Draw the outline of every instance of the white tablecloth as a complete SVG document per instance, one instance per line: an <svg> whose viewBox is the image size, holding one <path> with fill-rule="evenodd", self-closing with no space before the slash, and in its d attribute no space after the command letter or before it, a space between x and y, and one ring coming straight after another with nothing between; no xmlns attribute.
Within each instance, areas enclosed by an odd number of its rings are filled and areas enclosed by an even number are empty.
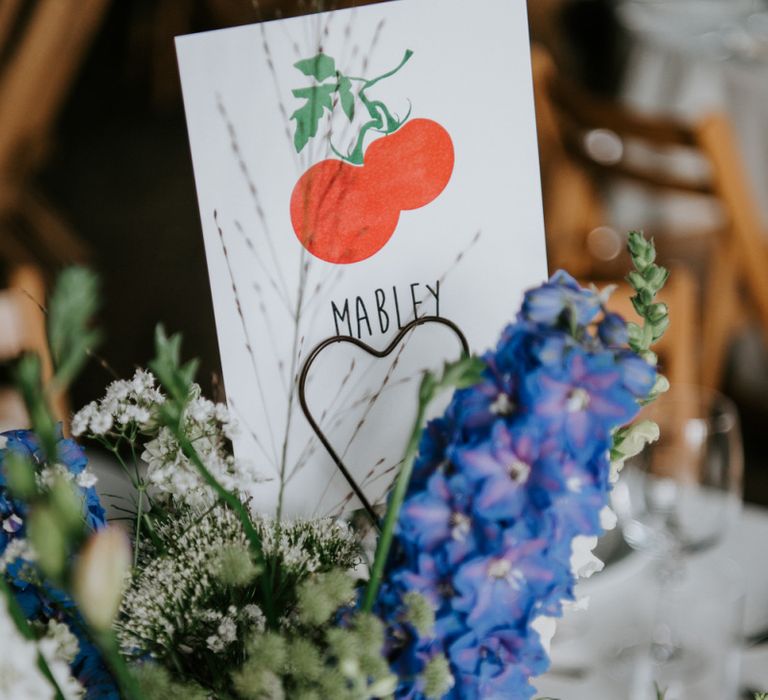
<svg viewBox="0 0 768 700"><path fill-rule="evenodd" d="M634 700L639 697L651 697L652 680L648 684L645 696L633 695L633 689L622 684L612 672L611 657L625 641L641 598L647 596L654 584L649 561L639 554L633 554L581 585L581 594L589 597L589 608L585 611L568 612L561 626L564 639L556 635L552 649L553 673L540 678L536 684L540 696L549 696L563 700ZM690 565L698 570L707 571L713 567L725 567L731 559L741 572L745 596L743 636L763 631L768 625L768 510L755 507L746 507L736 526L717 548L692 559ZM768 690L768 644L741 652L741 686ZM707 614L706 610L690 610L690 616ZM725 605L722 600L710 600L711 606ZM717 700L736 700L736 698L717 698Z"/></svg>

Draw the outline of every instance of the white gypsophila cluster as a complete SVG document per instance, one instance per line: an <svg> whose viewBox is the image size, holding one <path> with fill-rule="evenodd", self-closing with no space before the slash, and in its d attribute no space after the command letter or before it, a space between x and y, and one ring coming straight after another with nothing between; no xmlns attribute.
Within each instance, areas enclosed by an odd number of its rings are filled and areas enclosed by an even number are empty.
<svg viewBox="0 0 768 700"><path fill-rule="evenodd" d="M74 700L84 697L84 689L78 681L71 675L70 666L79 652L79 644L77 639L72 633L67 625L51 620L48 624L45 635L38 643L39 649L45 660L59 688L64 696L65 700Z"/></svg>
<svg viewBox="0 0 768 700"><path fill-rule="evenodd" d="M184 454L172 432L159 424L158 413L166 398L157 386L155 376L149 371L138 369L130 380L120 380L110 383L102 400L92 402L76 413L72 420L72 431L75 436L86 435L98 438L120 435L135 429L147 439L141 457L148 464L147 477L159 499L172 500L178 504L194 507L209 507L215 502L215 492L205 482ZM224 404L216 404L202 397L200 387L193 383L183 422L185 435L193 445L206 467L224 488L247 496L263 478L249 461L234 459L228 444L238 429Z"/></svg>
<svg viewBox="0 0 768 700"><path fill-rule="evenodd" d="M180 649L184 653L223 653L235 642L246 639L246 633L264 630L265 616L253 597L258 595L259 586L229 587L221 580L220 555L222 551L236 549L248 550L248 542L238 517L223 504L207 509L188 508L173 518L157 523L155 534L162 547L159 555L145 554L141 572L135 577L122 603L118 625L118 636L124 653L137 656L148 653L161 659L169 649ZM346 524L330 519L276 523L274 519L259 517L252 521L262 543L263 553L285 580L291 577L300 579L313 572L352 567L359 562L359 548L354 534ZM241 605L233 607L232 590Z"/></svg>
<svg viewBox="0 0 768 700"><path fill-rule="evenodd" d="M183 424L185 435L195 447L198 455L209 471L225 489L247 497L264 478L248 460L235 460L229 448L229 442L235 435L237 427L226 406L214 403L200 396L200 387L193 384L193 393L186 407ZM176 503L196 508L210 507L217 500L214 490L204 482L197 469L184 454L178 442L169 429L163 426L154 439L146 443L142 458L148 465L147 473L149 481L155 488L160 498L173 499Z"/></svg>
<svg viewBox="0 0 768 700"><path fill-rule="evenodd" d="M35 553L29 542L23 538L16 538L9 541L5 549L0 557L0 574L4 573L10 565L20 559L22 559L28 562L35 561L36 557Z"/></svg>
<svg viewBox="0 0 768 700"><path fill-rule="evenodd" d="M59 463L44 466L36 475L36 479L38 486L44 489L51 489L56 482L61 480L69 482L73 482L79 487L85 489L95 486L98 480L95 474L86 467L79 474L74 474L65 466Z"/></svg>
<svg viewBox="0 0 768 700"><path fill-rule="evenodd" d="M67 664L71 664L75 659L79 651L79 643L77 639L66 624L53 620L49 620L47 627L45 636L43 641L49 646L51 657L58 659Z"/></svg>
<svg viewBox="0 0 768 700"><path fill-rule="evenodd" d="M105 395L102 399L89 403L73 416L71 427L73 435L77 437L83 435L102 436L112 431L120 432L133 423L143 432L149 431L156 427L158 407L165 401L165 397L157 387L155 378L151 372L138 368L131 380L117 380L108 385Z"/></svg>
<svg viewBox="0 0 768 700"><path fill-rule="evenodd" d="M38 642L25 639L17 628L9 613L5 598L0 595L0 637L3 641L3 652L0 656L0 698L11 700L21 699L30 700L53 700L56 696L53 685L46 679L38 665L38 655L42 654L51 672L66 700L77 700L83 697L84 691L81 685L71 675L67 659L71 650L71 643L68 639L64 641L64 634L57 628L48 631L54 636L47 636ZM62 652L66 649L66 657Z"/></svg>
<svg viewBox="0 0 768 700"><path fill-rule="evenodd" d="M204 512L191 510L167 522L158 524L157 535L164 544L164 552L148 562L134 579L122 602L118 624L118 637L123 650L127 655L140 656L146 653L161 659L168 651L179 650L183 653L198 653L204 649L217 654L238 638L238 630L257 631L263 629L264 616L258 606L249 600L241 609L230 607L230 599L224 586L217 578L216 564L218 554L224 549L234 547L247 548L247 541L240 522L230 510L219 506ZM226 600L225 608L220 609L215 606Z"/></svg>
<svg viewBox="0 0 768 700"><path fill-rule="evenodd" d="M217 654L226 651L238 638L238 629L244 621L250 632L263 632L266 628L266 618L260 607L254 604L247 604L240 610L231 604L225 612L214 610L203 610L199 617L200 621L214 626L215 631L205 639L205 645L211 651Z"/></svg>
<svg viewBox="0 0 768 700"><path fill-rule="evenodd" d="M347 523L329 518L314 520L299 519L282 522L278 528L275 519L260 515L255 518L254 523L261 539L263 552L266 558L277 560L282 569L294 576L301 576L332 568L351 569L360 562L360 546L356 536Z"/></svg>

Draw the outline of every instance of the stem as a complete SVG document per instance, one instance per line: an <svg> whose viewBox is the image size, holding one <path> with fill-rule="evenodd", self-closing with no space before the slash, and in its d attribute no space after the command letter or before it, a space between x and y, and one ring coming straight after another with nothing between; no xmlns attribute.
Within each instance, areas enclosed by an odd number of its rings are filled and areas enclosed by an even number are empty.
<svg viewBox="0 0 768 700"><path fill-rule="evenodd" d="M417 416L410 436L402 466L392 493L376 552L369 583L366 589L363 604L363 611L371 613L374 605L391 547L395 528L410 480L414 464L418 451L419 442L427 407L432 396L420 398Z"/></svg>
<svg viewBox="0 0 768 700"><path fill-rule="evenodd" d="M120 696L128 700L143 700L143 696L136 680L130 672L128 666L119 652L114 636L109 632L94 632L94 640L120 689Z"/></svg>
<svg viewBox="0 0 768 700"><path fill-rule="evenodd" d="M35 642L35 637L21 608L4 576L0 574L0 595L5 597L10 615L19 633L26 639ZM57 700L63 700L64 696L43 655L38 648L38 667L52 686L55 692Z"/></svg>
<svg viewBox="0 0 768 700"><path fill-rule="evenodd" d="M135 570L138 566L140 547L141 532L142 512L144 488L141 484L138 489L138 494L134 541L134 561L133 566Z"/></svg>
<svg viewBox="0 0 768 700"><path fill-rule="evenodd" d="M367 80L364 78L346 76L351 80L360 82L364 82L361 92L371 87L382 80L392 76L398 72L410 59L413 55L413 51L409 49L406 50L403 58L397 67L371 80Z"/></svg>
<svg viewBox="0 0 768 700"><path fill-rule="evenodd" d="M407 119L411 109L404 120L395 120L382 102L370 100L364 92L380 81L396 74L412 57L414 51L406 50L403 58L397 67L371 80L358 77L348 77L349 80L363 83L358 92L358 96L372 118L362 127L355 146L352 152L346 156L342 155L331 143L331 147L335 154L343 160L355 165L362 165L364 161L363 155L364 149L364 140L368 131L373 128L380 130L385 126L382 114L386 120L386 129L383 133L388 134L398 129Z"/></svg>
<svg viewBox="0 0 768 700"><path fill-rule="evenodd" d="M251 552L257 565L264 565L265 561L262 548L261 540L244 505L236 495L224 488L205 466L191 442L184 432L175 421L168 421L167 424L185 455L194 465L203 479L215 492L219 498L227 504L239 519L249 543ZM265 615L271 627L277 623L273 607L272 593L267 576L260 576Z"/></svg>
<svg viewBox="0 0 768 700"><path fill-rule="evenodd" d="M306 284L304 255L302 254L300 262L300 280L294 316L294 332L293 336L291 364L289 378L290 385L288 396L285 434L281 451L280 474L280 482L276 518L279 529L281 520L285 485L286 481L285 476L287 465L287 455L293 412L293 405L296 388L296 367L298 359L298 348L300 329L300 320Z"/></svg>

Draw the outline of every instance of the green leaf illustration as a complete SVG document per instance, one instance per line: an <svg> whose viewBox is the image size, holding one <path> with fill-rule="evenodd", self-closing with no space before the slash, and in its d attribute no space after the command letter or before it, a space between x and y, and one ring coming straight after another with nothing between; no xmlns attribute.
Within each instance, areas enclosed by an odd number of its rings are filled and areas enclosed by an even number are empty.
<svg viewBox="0 0 768 700"><path fill-rule="evenodd" d="M314 77L319 83L330 77L336 74L335 59L322 53L320 53L311 58L298 61L293 65L305 75Z"/></svg>
<svg viewBox="0 0 768 700"><path fill-rule="evenodd" d="M352 89L352 82L347 76L340 76L338 87L340 103L344 112L350 121L353 121L355 112L355 98Z"/></svg>
<svg viewBox="0 0 768 700"><path fill-rule="evenodd" d="M295 149L300 153L311 138L317 135L319 123L323 115L324 109L333 110L332 94L337 90L337 84L327 84L305 88L301 88L292 91L294 96L301 99L306 99L306 103L292 114L291 119L296 120L296 131L294 137Z"/></svg>

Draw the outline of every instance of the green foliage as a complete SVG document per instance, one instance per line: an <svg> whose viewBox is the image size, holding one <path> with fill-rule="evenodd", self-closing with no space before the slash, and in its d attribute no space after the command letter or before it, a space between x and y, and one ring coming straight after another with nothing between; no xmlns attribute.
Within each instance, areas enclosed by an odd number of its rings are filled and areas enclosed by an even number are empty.
<svg viewBox="0 0 768 700"><path fill-rule="evenodd" d="M320 53L309 59L300 60L293 65L305 75L313 78L319 82L321 82L336 74L336 70L335 59L322 53Z"/></svg>
<svg viewBox="0 0 768 700"><path fill-rule="evenodd" d="M182 338L178 333L168 338L162 325L158 325L155 334L155 358L150 363L150 367L172 400L167 415L174 415L178 413L179 420L191 392L192 386L199 364L197 360L192 360L182 365L180 359Z"/></svg>
<svg viewBox="0 0 768 700"><path fill-rule="evenodd" d="M61 388L67 386L82 368L88 356L88 352L98 344L101 334L90 327L90 323L98 308L99 286L97 276L85 268L73 267L65 270L61 273L49 302L48 327L48 337L55 370L55 384Z"/></svg>
<svg viewBox="0 0 768 700"><path fill-rule="evenodd" d="M338 84L328 84L292 90L294 97L305 100L305 104L293 113L291 118L296 121L296 130L294 136L294 142L297 152L301 152L311 138L317 135L320 122L325 110L332 113L334 105L332 94L338 90Z"/></svg>
<svg viewBox="0 0 768 700"><path fill-rule="evenodd" d="M24 401L30 420L32 428L38 436L44 455L48 461L55 462L58 438L56 423L49 405L49 398L43 387L41 360L36 354L26 354L17 363L14 374L15 383Z"/></svg>
<svg viewBox="0 0 768 700"><path fill-rule="evenodd" d="M425 636L429 635L433 630L435 623L435 612L432 606L424 596L416 592L410 592L405 595L404 601L406 605L405 620L415 628L420 635Z"/></svg>
<svg viewBox="0 0 768 700"><path fill-rule="evenodd" d="M303 623L310 626L320 626L326 623L338 608L353 601L355 588L353 579L340 569L309 578L297 588L297 596L300 613L300 618Z"/></svg>
<svg viewBox="0 0 768 700"><path fill-rule="evenodd" d="M246 586L253 582L263 569L257 566L253 562L248 548L234 544L225 547L218 552L212 564L211 569L217 579L226 586L239 587Z"/></svg>
<svg viewBox="0 0 768 700"><path fill-rule="evenodd" d="M643 325L629 324L630 348L639 354L643 354L649 351L652 344L661 339L669 324L669 316L666 304L654 301L656 296L666 283L669 273L666 269L655 264L656 254L653 240L646 240L642 233L634 231L629 234L628 247L635 270L628 275L627 280L635 291L632 301L634 308L643 321Z"/></svg>
<svg viewBox="0 0 768 700"><path fill-rule="evenodd" d="M429 661L423 672L424 694L429 700L439 700L451 689L455 682L450 670L450 665L447 658L443 655L439 654Z"/></svg>
<svg viewBox="0 0 768 700"><path fill-rule="evenodd" d="M656 696L656 700L665 700L666 695L667 691L666 689L662 690L658 683L654 684Z"/></svg>
<svg viewBox="0 0 768 700"><path fill-rule="evenodd" d="M140 691L147 700L208 700L209 694L205 690L195 683L183 683L172 679L167 669L155 663L147 662L136 665L132 669L132 673L136 680Z"/></svg>
<svg viewBox="0 0 768 700"><path fill-rule="evenodd" d="M761 693L755 693L755 700L768 700L768 693L759 692Z"/></svg>
<svg viewBox="0 0 768 700"><path fill-rule="evenodd" d="M348 595L352 590L352 579L341 571L309 579L302 585L293 622L287 624L280 633L268 631L255 634L246 647L246 661L231 676L232 684L238 695L246 700L285 698L304 700L366 700L391 696L397 681L382 653L384 642L384 626L374 615L349 613L343 626L328 625L328 608L335 614L340 604L349 603Z"/></svg>
<svg viewBox="0 0 768 700"><path fill-rule="evenodd" d="M35 497L38 493L38 489L35 477L35 468L31 461L17 452L9 452L5 455L4 464L5 475L9 490L18 498L24 500L29 500Z"/></svg>

